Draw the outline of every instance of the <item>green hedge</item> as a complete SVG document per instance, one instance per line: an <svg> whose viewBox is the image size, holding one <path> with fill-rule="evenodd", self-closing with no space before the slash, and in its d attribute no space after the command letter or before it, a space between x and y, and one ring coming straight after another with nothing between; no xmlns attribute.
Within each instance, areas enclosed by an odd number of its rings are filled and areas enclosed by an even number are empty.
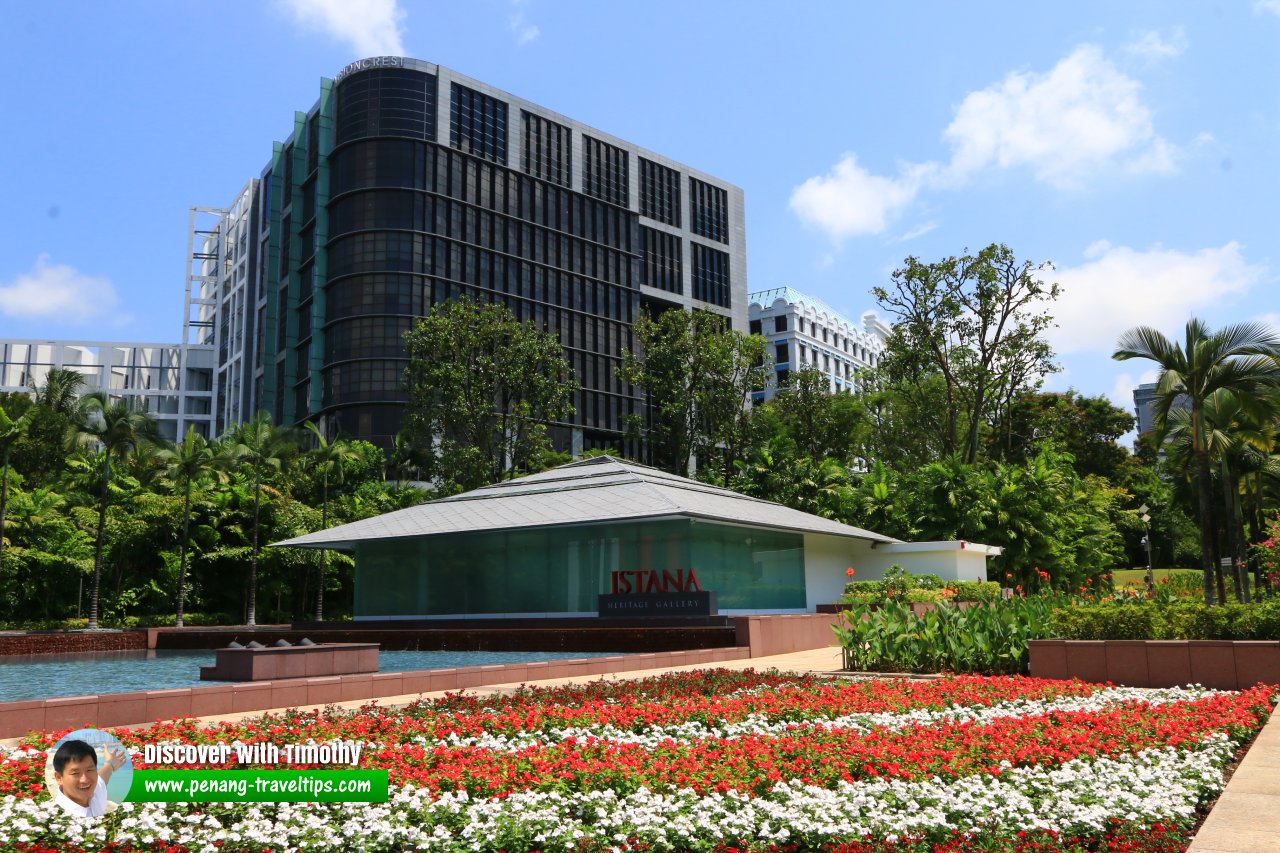
<svg viewBox="0 0 1280 853"><path fill-rule="evenodd" d="M13 631L58 630L82 630L87 628L88 618L73 618L61 620L40 620L17 622L0 622L0 630ZM123 620L102 620L102 628L122 628L173 627L175 619L174 614L160 615L126 616ZM226 613L203 614L199 613L184 613L184 626L238 625L240 620Z"/></svg>
<svg viewBox="0 0 1280 853"><path fill-rule="evenodd" d="M873 604L888 600L911 603L938 602L948 600L963 602L997 601L1002 594L999 583L986 581L945 581L933 574L917 575L908 574L900 566L894 565L880 581L854 581L846 584L845 593L839 602L853 604Z"/></svg>
<svg viewBox="0 0 1280 853"><path fill-rule="evenodd" d="M1109 639L1156 640L1170 639L1237 640L1280 640L1280 598L1259 603L1207 606L1201 603L1183 602L1162 605L1149 603L1112 603L1056 609L1051 617L1054 636L1066 639L1104 640Z"/></svg>

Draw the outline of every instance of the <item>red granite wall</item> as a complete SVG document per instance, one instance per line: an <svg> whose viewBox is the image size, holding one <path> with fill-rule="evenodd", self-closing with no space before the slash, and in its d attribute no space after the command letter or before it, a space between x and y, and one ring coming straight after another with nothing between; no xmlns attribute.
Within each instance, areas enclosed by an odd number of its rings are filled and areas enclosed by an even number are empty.
<svg viewBox="0 0 1280 853"><path fill-rule="evenodd" d="M1217 689L1238 690L1260 683L1280 684L1280 641L1120 640L1034 640L1029 643L1031 676L1059 679L1075 678L1096 683L1108 682L1135 687L1171 687L1194 683Z"/></svg>
<svg viewBox="0 0 1280 853"><path fill-rule="evenodd" d="M70 632L0 632L0 655L17 655L134 650L144 650L148 648L146 630L128 630L118 632L96 633Z"/></svg>
<svg viewBox="0 0 1280 853"><path fill-rule="evenodd" d="M839 617L824 613L812 614L742 616L734 618L738 646L749 648L751 658L822 648L838 645L831 625L838 623Z"/></svg>

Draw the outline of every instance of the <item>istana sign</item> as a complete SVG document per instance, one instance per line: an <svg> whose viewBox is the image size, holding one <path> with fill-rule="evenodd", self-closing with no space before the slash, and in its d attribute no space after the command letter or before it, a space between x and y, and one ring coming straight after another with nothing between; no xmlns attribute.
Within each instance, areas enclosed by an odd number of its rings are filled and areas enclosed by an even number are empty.
<svg viewBox="0 0 1280 853"><path fill-rule="evenodd" d="M335 82L340 82L347 76L355 72L377 67L393 67L400 68L404 67L404 58L396 56L382 56L358 60L344 67L335 77Z"/></svg>
<svg viewBox="0 0 1280 853"><path fill-rule="evenodd" d="M598 616L603 617L656 618L675 616L709 616L718 612L715 592L703 590L693 568L670 570L616 570L611 573L611 593L598 595Z"/></svg>

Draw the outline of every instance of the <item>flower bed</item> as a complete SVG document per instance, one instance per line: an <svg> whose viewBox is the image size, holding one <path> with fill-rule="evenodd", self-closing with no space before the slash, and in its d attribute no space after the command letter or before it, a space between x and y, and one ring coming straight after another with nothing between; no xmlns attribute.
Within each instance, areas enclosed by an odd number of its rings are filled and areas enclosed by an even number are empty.
<svg viewBox="0 0 1280 853"><path fill-rule="evenodd" d="M455 696L394 711L369 706L357 714L295 714L203 729L188 721L116 733L130 748L163 741L191 743L359 740L367 744L360 765L389 769L392 799L382 804L126 804L105 819L67 818L43 793L43 752L62 732L35 736L0 764L0 848L22 850L160 850L505 851L831 851L837 853L979 849L1009 851L1182 851L1195 816L1222 786L1222 768L1268 714L1272 688L1225 694L1200 688L1141 690L1012 677L850 682L720 670L490 697Z"/></svg>

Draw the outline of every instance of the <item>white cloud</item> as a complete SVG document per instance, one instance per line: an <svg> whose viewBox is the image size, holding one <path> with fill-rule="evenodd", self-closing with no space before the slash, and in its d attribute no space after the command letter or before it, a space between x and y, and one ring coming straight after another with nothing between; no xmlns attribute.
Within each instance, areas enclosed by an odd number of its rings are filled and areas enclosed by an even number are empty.
<svg viewBox="0 0 1280 853"><path fill-rule="evenodd" d="M906 166L898 178L890 178L871 174L859 165L855 154L848 153L824 176L810 178L793 191L789 206L803 221L818 226L836 240L852 236L881 233L915 198L930 166Z"/></svg>
<svg viewBox="0 0 1280 853"><path fill-rule="evenodd" d="M1079 46L1047 73L1016 72L997 84L966 96L944 136L955 146L949 172L961 181L981 169L1029 167L1037 179L1058 187L1074 187L1089 176L1124 157L1136 162L1172 164L1172 147L1154 133L1150 112L1140 97L1142 85L1113 66L1095 45Z"/></svg>
<svg viewBox="0 0 1280 853"><path fill-rule="evenodd" d="M1141 34L1133 41L1125 46L1126 51L1141 58L1152 61L1175 57L1184 52L1188 43L1183 27L1175 27L1167 39L1157 31L1148 31Z"/></svg>
<svg viewBox="0 0 1280 853"><path fill-rule="evenodd" d="M109 279L84 275L71 266L52 264L48 255L40 255L31 270L0 284L0 313L13 318L54 318L77 323L100 321L114 314L119 300Z"/></svg>
<svg viewBox="0 0 1280 853"><path fill-rule="evenodd" d="M1268 12L1273 14L1280 15L1280 0L1255 0L1253 7L1255 13L1259 13Z"/></svg>
<svg viewBox="0 0 1280 853"><path fill-rule="evenodd" d="M537 39L540 35L539 27L526 21L524 12L521 7L525 5L525 0L510 0L514 11L509 19L508 28L516 37L517 45L524 45Z"/></svg>
<svg viewBox="0 0 1280 853"><path fill-rule="evenodd" d="M1253 318L1253 321L1265 324L1280 332L1280 313L1274 312L1270 312Z"/></svg>
<svg viewBox="0 0 1280 853"><path fill-rule="evenodd" d="M1132 173L1168 173L1176 171L1182 151L1155 133L1150 111L1141 98L1141 84L1116 68L1095 45L1081 45L1045 73L1015 72L988 88L967 94L943 134L952 150L949 163L903 164L896 177L871 174L858 163L856 153L845 153L825 176L811 177L792 192L790 207L802 220L827 232L836 242L852 236L882 233L926 189L958 189L985 170L1028 168L1037 180L1062 188L1075 188L1101 172L1118 169Z"/></svg>
<svg viewBox="0 0 1280 853"><path fill-rule="evenodd" d="M1243 295L1267 273L1265 268L1247 263L1237 242L1192 253L1156 247L1143 251L1099 241L1085 250L1085 262L1076 267L1060 268L1051 275L1063 288L1052 312L1058 324L1049 337L1059 353L1098 351L1111 354L1121 333L1136 325L1150 326L1175 335L1189 316L1222 302L1226 298Z"/></svg>
<svg viewBox="0 0 1280 853"><path fill-rule="evenodd" d="M895 241L900 243L909 241L929 233L938 227L938 222L928 222L915 227L909 230Z"/></svg>
<svg viewBox="0 0 1280 853"><path fill-rule="evenodd" d="M1123 164L1124 168L1128 171L1137 174L1149 173L1162 174L1171 174L1177 171L1182 151L1162 138L1157 137L1148 148Z"/></svg>
<svg viewBox="0 0 1280 853"><path fill-rule="evenodd" d="M1139 385L1157 382L1160 372L1156 369L1151 369L1143 372L1135 378L1132 373L1124 372L1118 374L1111 390L1107 396L1113 404L1131 413L1134 409L1133 392Z"/></svg>
<svg viewBox="0 0 1280 853"><path fill-rule="evenodd" d="M295 22L308 29L322 31L339 40L347 42L359 57L386 55L403 55L402 26L406 13L399 6L397 0L276 0L291 15Z"/></svg>

